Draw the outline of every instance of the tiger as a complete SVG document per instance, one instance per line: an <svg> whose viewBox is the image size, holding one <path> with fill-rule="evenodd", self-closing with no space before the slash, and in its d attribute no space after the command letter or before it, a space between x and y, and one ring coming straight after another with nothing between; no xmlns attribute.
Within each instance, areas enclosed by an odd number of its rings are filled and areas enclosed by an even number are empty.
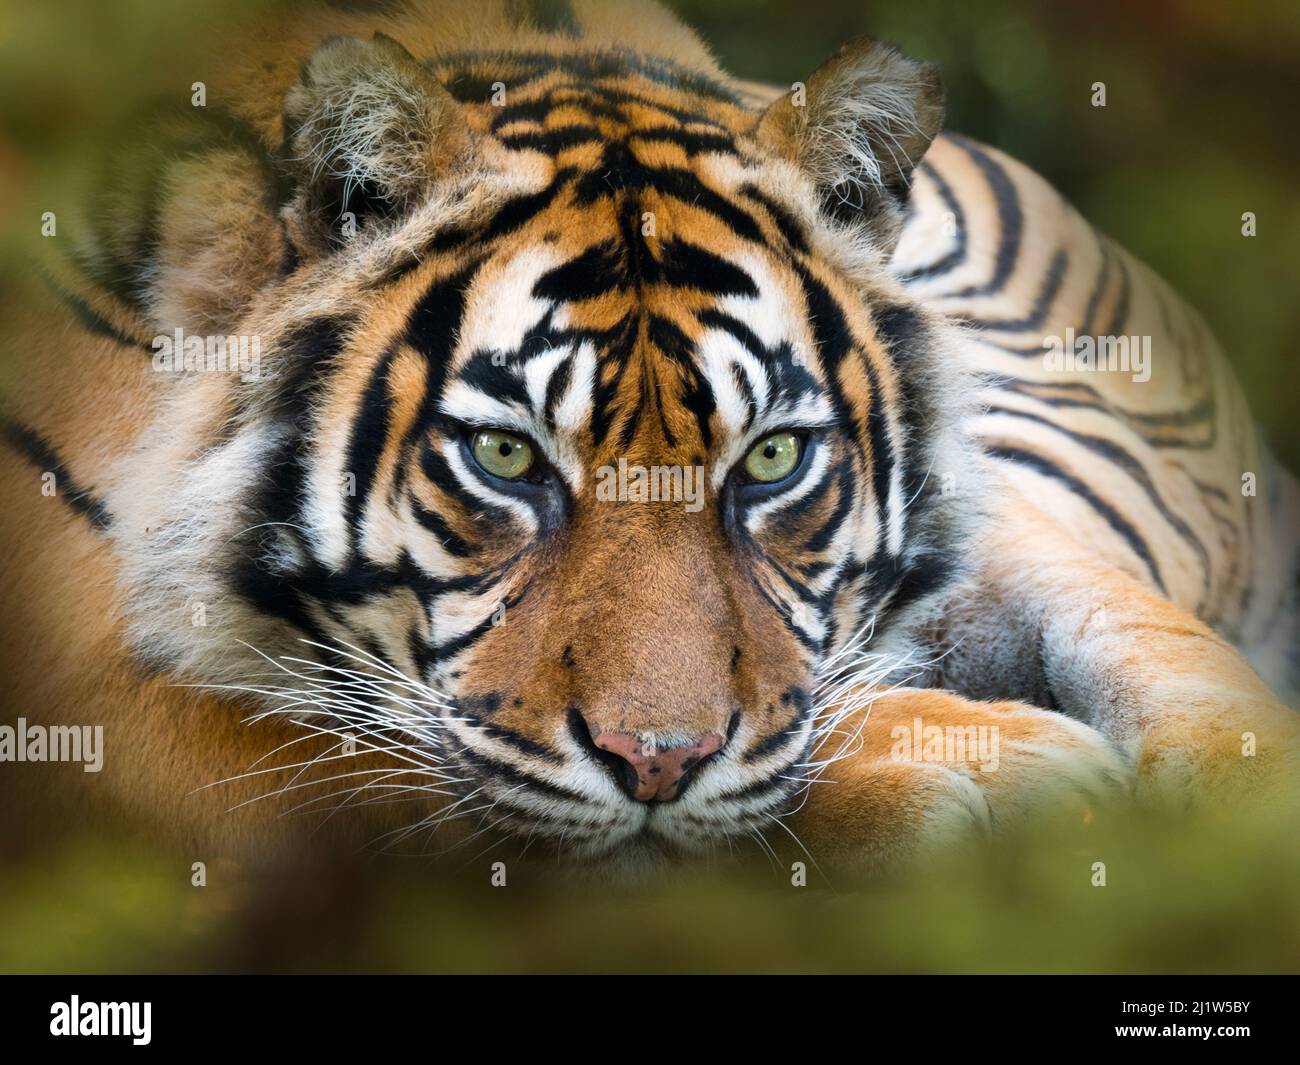
<svg viewBox="0 0 1300 1065"><path fill-rule="evenodd" d="M6 299L4 668L10 705L32 723L105 725L102 773L24 773L48 810L150 833L201 853L259 857L297 848L313 823L331 840L393 853L469 854L503 845L578 869L645 869L794 843L822 867L867 877L1007 832L1052 809L1211 808L1236 800L1295 802L1298 483L1272 456L1212 332L1158 275L1094 229L1039 176L993 147L945 130L940 71L868 36L852 40L805 81L778 88L732 78L672 12L648 0L398 0L374 5L314 3L273 10L220 45L202 107L186 99L137 122L84 199L61 204L52 261Z"/></svg>

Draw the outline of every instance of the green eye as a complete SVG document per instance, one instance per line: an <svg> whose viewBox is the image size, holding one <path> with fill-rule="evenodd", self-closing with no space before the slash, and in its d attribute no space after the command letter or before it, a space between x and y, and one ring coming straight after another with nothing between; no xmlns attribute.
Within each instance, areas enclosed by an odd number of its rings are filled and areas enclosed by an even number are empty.
<svg viewBox="0 0 1300 1065"><path fill-rule="evenodd" d="M534 449L525 441L508 433L492 430L475 432L471 440L471 450L477 463L490 474L508 480L516 480L526 475L534 465Z"/></svg>
<svg viewBox="0 0 1300 1065"><path fill-rule="evenodd" d="M761 483L773 483L781 480L793 473L800 461L801 445L799 438L794 433L780 432L761 440L748 453L744 461L745 471L752 480Z"/></svg>

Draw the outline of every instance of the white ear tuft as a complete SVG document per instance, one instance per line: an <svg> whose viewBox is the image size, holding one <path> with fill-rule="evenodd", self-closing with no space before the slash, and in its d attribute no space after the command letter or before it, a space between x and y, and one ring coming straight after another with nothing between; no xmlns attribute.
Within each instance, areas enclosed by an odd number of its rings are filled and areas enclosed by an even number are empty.
<svg viewBox="0 0 1300 1065"><path fill-rule="evenodd" d="M397 42L378 33L370 42L346 36L326 40L304 65L301 81L289 92L285 106L286 150L289 164L299 175L298 191L290 210L304 233L331 236L341 216L350 211L362 223L368 216L392 216L411 207L464 149L470 137L462 109L440 83Z"/></svg>
<svg viewBox="0 0 1300 1065"><path fill-rule="evenodd" d="M760 121L757 134L761 147L796 162L815 184L825 209L841 220L866 226L883 246L892 246L898 232L912 172L943 124L943 94L938 68L912 61L877 40L864 37L849 42L802 86L771 105Z"/></svg>

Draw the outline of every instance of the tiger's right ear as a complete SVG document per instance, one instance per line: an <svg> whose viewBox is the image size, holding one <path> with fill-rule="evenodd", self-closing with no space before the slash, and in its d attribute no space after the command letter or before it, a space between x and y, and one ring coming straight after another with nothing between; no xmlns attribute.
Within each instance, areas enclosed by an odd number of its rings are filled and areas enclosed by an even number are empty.
<svg viewBox="0 0 1300 1065"><path fill-rule="evenodd" d="M471 141L463 109L437 79L395 40L378 33L369 42L353 37L333 37L321 44L303 67L300 80L286 96L284 159L291 176L293 190L286 209L290 237L301 252L323 254L339 246L370 224L399 216L414 206L463 154Z"/></svg>

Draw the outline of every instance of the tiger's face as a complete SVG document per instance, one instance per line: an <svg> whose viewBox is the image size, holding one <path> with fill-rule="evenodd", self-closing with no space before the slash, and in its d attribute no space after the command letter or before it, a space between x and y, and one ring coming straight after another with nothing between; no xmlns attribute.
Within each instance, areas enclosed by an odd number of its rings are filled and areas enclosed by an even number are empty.
<svg viewBox="0 0 1300 1065"><path fill-rule="evenodd" d="M285 211L290 273L257 303L280 373L243 396L249 435L260 434L267 462L240 505L241 526L261 530L222 579L257 618L264 647L300 642L352 686L342 724L432 749L454 772L461 801L489 810L497 827L595 855L635 847L695 852L767 828L815 773L833 726L818 714L843 693L828 667L921 601L948 574L941 552L946 515L927 481L944 435L932 369L940 330L886 275L908 174L938 128L939 108L934 74L869 41L848 48L803 88L756 116L720 82L628 55L462 58L422 66L392 41L331 40L314 55L286 106L286 155L310 162ZM387 710L358 723L358 683Z"/></svg>
<svg viewBox="0 0 1300 1065"><path fill-rule="evenodd" d="M404 458L394 458L407 498L386 516L410 557L438 558L457 585L432 600L425 666L435 688L456 695L446 737L518 828L609 848L646 832L688 847L755 828L800 785L812 722L812 670L841 627L858 621L848 588L858 547L888 534L869 507L870 464L855 429L853 404L808 354L816 348L800 276L771 228L772 247L755 247L706 213L646 188L595 204L575 232L571 204L560 203L535 218L537 238L488 256L458 295L460 325L436 410ZM601 177L631 185L652 165L630 154L624 172ZM681 167L702 188L719 186L707 163Z"/></svg>

